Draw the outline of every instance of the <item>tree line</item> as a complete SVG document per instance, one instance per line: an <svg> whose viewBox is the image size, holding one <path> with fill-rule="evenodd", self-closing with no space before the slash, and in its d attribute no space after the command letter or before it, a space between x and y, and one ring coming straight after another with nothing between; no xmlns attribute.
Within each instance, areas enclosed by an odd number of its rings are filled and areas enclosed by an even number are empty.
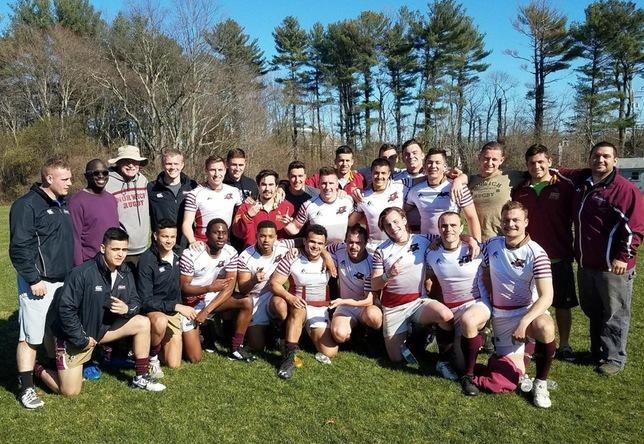
<svg viewBox="0 0 644 444"><path fill-rule="evenodd" d="M534 0L519 6L513 23L521 48L507 48L506 55L522 60L533 77L527 96L519 95L518 82L500 67L490 67L486 38L463 6L454 0L433 0L423 12L404 7L391 16L377 11L364 11L357 17L304 29L295 16L286 17L273 31L276 54L269 61L256 40L234 19L219 20L211 1L201 0L176 1L168 11L150 3L121 12L108 24L88 0L16 0L0 43L0 134L3 154L0 175L4 179L3 192L11 194L26 183L34 170L33 161L52 151L99 150L127 141L139 145L153 160L165 146L181 149L189 161L200 161L206 153L219 153L237 145L250 152L273 153L276 165L286 149L296 158L321 162L339 143L347 143L370 155L380 142L400 143L411 136L448 149L456 162L466 165L482 141L496 138L518 146L532 140L558 144L564 138L581 151L600 139L614 140L625 153L638 154L636 99L633 82L644 70L644 10L629 0L599 0L586 7L584 21L572 23L547 0ZM572 101L548 94L548 84L575 65Z"/></svg>

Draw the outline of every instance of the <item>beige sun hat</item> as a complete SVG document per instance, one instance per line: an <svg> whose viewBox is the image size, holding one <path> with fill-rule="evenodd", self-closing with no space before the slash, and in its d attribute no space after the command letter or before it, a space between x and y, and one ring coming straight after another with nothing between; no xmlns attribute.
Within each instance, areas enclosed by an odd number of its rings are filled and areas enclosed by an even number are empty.
<svg viewBox="0 0 644 444"><path fill-rule="evenodd" d="M109 165L114 167L119 160L126 159L130 159L135 160L140 162L141 166L145 166L148 162L148 159L140 155L140 151L138 147L130 145L125 145L118 148L117 157L108 160Z"/></svg>

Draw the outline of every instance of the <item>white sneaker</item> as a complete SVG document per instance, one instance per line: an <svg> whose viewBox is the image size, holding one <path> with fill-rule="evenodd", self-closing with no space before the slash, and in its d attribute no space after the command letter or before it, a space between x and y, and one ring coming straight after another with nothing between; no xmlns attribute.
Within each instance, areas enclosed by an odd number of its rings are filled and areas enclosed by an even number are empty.
<svg viewBox="0 0 644 444"><path fill-rule="evenodd" d="M331 365L332 363L331 359L327 356L320 352L319 352L315 354L315 359L319 362L326 365Z"/></svg>
<svg viewBox="0 0 644 444"><path fill-rule="evenodd" d="M153 358L150 358L149 366L148 371L148 376L153 379L160 379L164 377L164 373L162 369L161 370L161 365L160 361L157 356Z"/></svg>
<svg viewBox="0 0 644 444"><path fill-rule="evenodd" d="M160 383L154 381L150 379L148 375L141 375L133 378L130 384L132 388L137 388L153 392L160 392L166 389L166 386Z"/></svg>
<svg viewBox="0 0 644 444"><path fill-rule="evenodd" d="M19 395L19 399L21 403L25 408L30 409L35 409L40 408L44 406L44 401L41 400L33 387L28 387L22 391Z"/></svg>
<svg viewBox="0 0 644 444"><path fill-rule="evenodd" d="M528 393L532 391L533 387L533 380L529 377L527 373L525 373L519 377L519 387L520 391L524 393Z"/></svg>
<svg viewBox="0 0 644 444"><path fill-rule="evenodd" d="M543 408L547 408L551 407L551 402L547 385L547 381L536 379L534 380L533 395L533 402L536 407Z"/></svg>
<svg viewBox="0 0 644 444"><path fill-rule="evenodd" d="M460 379L457 374L454 370L449 362L445 361L438 361L436 365L436 370L440 376L451 381L456 381Z"/></svg>

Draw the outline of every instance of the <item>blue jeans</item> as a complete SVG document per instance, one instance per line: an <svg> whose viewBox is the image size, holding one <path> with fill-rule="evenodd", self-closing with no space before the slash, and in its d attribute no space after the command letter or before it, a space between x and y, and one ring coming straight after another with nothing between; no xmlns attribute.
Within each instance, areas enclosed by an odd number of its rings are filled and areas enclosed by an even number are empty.
<svg viewBox="0 0 644 444"><path fill-rule="evenodd" d="M626 360L626 350L631 310L631 302L635 269L628 270L624 275L619 276L609 272L579 267L578 278L580 305L582 310L589 319L591 352L595 357L624 368Z"/></svg>

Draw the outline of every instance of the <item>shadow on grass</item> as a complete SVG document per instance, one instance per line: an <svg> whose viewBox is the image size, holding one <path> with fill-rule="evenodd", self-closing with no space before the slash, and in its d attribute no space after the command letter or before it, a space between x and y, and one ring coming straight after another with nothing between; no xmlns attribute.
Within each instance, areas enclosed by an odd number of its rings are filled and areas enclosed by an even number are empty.
<svg viewBox="0 0 644 444"><path fill-rule="evenodd" d="M18 313L16 310L8 319L0 319L0 337L3 339L0 343L0 362L2 362L0 369L0 386L5 390L13 395L17 392L16 356L16 348L18 341L19 326L18 323Z"/></svg>

